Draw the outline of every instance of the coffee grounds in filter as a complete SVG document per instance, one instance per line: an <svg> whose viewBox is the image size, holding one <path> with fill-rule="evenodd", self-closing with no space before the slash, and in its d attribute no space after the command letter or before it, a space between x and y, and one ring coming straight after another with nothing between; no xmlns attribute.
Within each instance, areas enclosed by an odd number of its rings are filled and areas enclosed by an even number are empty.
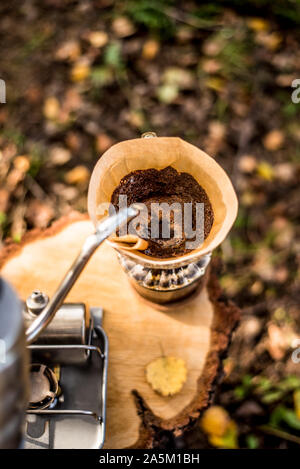
<svg viewBox="0 0 300 469"><path fill-rule="evenodd" d="M205 191L198 183L193 176L187 173L180 173L170 166L161 170L158 170L153 168L145 170L136 170L123 177L111 196L111 202L118 211L119 207L119 195L126 195L128 206L134 203L144 203L148 209L148 237L142 235L148 242L148 246L146 250L142 252L148 256L162 258L177 257L188 253L192 251L186 247L186 241L193 241L192 239L187 240L184 233L184 226L182 226L182 235L179 239L174 237L172 228L170 231L170 237L164 239L160 229L160 238L151 238L151 203L169 203L167 204L179 203L184 211L184 203L192 203L192 228L195 229L196 225L196 203L204 203L204 239L206 239L213 226L214 216L211 204ZM174 222L174 215L171 210L170 223Z"/></svg>

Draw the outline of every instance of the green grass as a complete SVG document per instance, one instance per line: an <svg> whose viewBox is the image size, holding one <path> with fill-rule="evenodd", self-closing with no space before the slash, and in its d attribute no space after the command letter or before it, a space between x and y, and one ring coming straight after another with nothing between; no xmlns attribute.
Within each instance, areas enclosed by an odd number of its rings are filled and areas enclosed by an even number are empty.
<svg viewBox="0 0 300 469"><path fill-rule="evenodd" d="M172 0L132 0L127 3L125 10L126 14L137 24L142 26L154 33L158 33L162 37L170 37L174 35L176 27L174 20L168 16L167 9L175 5L177 3Z"/></svg>

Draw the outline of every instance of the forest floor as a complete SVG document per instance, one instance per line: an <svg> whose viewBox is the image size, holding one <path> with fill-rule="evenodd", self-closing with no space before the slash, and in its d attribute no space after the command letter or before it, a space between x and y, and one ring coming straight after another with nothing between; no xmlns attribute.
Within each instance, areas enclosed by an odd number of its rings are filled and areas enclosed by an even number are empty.
<svg viewBox="0 0 300 469"><path fill-rule="evenodd" d="M300 103L295 102L300 95L292 85L293 80L300 79L300 1L287 1L284 8L279 0L271 2L263 0L239 2L235 0L216 1L202 6L197 1L176 2L169 0L114 1L110 0L52 0L19 2L12 0L0 2L1 40L0 77L6 84L6 104L0 104L0 242L10 237L18 243L26 230L36 227L43 228L59 217L73 210L86 211L87 189L92 168L101 154L115 142L137 137L144 131L153 130L160 136L179 136L209 153L229 174L239 197L239 215L231 233L216 254L222 257L224 267L220 280L226 295L242 308L242 322L234 336L228 357L224 362L225 377L216 394L215 403L225 408L236 425L239 447L299 447L300 439L300 365L291 359L300 333L299 314L299 247ZM184 437L174 442L179 447L223 446L209 443L199 424Z"/></svg>

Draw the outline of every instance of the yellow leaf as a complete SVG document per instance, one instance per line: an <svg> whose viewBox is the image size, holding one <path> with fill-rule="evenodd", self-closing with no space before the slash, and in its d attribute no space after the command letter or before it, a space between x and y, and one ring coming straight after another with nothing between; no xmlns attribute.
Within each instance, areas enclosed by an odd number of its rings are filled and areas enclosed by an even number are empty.
<svg viewBox="0 0 300 469"><path fill-rule="evenodd" d="M298 419L300 419L300 389L296 389L293 394L294 406L295 412Z"/></svg>
<svg viewBox="0 0 300 469"><path fill-rule="evenodd" d="M257 32L262 31L266 31L270 29L270 23L267 21L261 18L251 18L247 20L247 24L249 28Z"/></svg>
<svg viewBox="0 0 300 469"><path fill-rule="evenodd" d="M108 36L106 32L102 31L92 31L94 32L90 32L87 36L87 38L93 47L100 48L106 45L108 41Z"/></svg>
<svg viewBox="0 0 300 469"><path fill-rule="evenodd" d="M154 59L158 52L160 46L158 41L152 39L147 41L146 41L143 47L142 53L142 57L147 60L151 60Z"/></svg>
<svg viewBox="0 0 300 469"><path fill-rule="evenodd" d="M161 357L149 363L146 368L146 378L153 390L165 397L167 396L171 396L179 392L186 380L187 374L186 366L184 360L173 357Z"/></svg>
<svg viewBox="0 0 300 469"><path fill-rule="evenodd" d="M223 407L219 406L212 406L206 410L201 420L201 428L205 433L219 437L223 436L226 432L228 428L230 422L230 418L227 412Z"/></svg>
<svg viewBox="0 0 300 469"><path fill-rule="evenodd" d="M46 99L44 103L43 112L45 117L50 120L54 120L57 119L58 116L60 111L60 106L58 100L54 97L50 97Z"/></svg>
<svg viewBox="0 0 300 469"><path fill-rule="evenodd" d="M219 92L223 91L224 90L225 82L222 78L216 77L211 77L206 80L205 83L207 87Z"/></svg>
<svg viewBox="0 0 300 469"><path fill-rule="evenodd" d="M80 82L83 81L89 76L90 72L90 67L88 64L78 62L80 63L75 64L72 69L71 72L71 77L72 81L76 82Z"/></svg>
<svg viewBox="0 0 300 469"><path fill-rule="evenodd" d="M208 439L213 446L226 449L238 449L238 434L237 427L234 421L232 419L229 423L226 433L222 436L213 435L209 435Z"/></svg>
<svg viewBox="0 0 300 469"><path fill-rule="evenodd" d="M274 176L274 171L272 167L269 163L265 162L261 162L257 167L257 173L261 178L266 180L269 181L273 180Z"/></svg>

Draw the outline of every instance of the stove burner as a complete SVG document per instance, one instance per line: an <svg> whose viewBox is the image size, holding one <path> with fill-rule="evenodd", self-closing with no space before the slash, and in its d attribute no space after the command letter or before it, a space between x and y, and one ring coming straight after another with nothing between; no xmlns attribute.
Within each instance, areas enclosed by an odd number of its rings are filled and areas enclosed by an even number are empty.
<svg viewBox="0 0 300 469"><path fill-rule="evenodd" d="M42 364L31 364L30 369L30 379L31 391L30 396L29 409L45 409L49 407L54 401L58 393L59 388L57 379L53 371L48 367Z"/></svg>
<svg viewBox="0 0 300 469"><path fill-rule="evenodd" d="M49 449L102 448L105 436L105 419L108 352L108 339L102 327L103 310L99 307L90 307L89 329L87 335L87 343L78 343L75 336L61 335L59 343L53 343L59 334L60 330L65 330L70 323L64 322L55 327L47 338L47 343L36 343L28 346L31 353L31 389L30 403L27 413L25 448L36 449L45 448ZM65 312L75 308L75 313L80 305L64 304ZM78 361L78 353L86 353L88 359ZM78 318L86 319L86 315L80 314ZM88 394L85 389L90 389ZM68 355L67 361L64 355Z"/></svg>

